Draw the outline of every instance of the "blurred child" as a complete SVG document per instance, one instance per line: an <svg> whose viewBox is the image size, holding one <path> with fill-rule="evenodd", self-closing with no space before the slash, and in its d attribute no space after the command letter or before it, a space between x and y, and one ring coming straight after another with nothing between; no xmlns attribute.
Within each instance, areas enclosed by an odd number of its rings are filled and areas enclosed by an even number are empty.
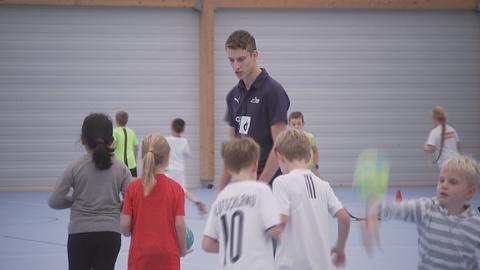
<svg viewBox="0 0 480 270"><path fill-rule="evenodd" d="M378 218L379 212L382 220L395 219L415 223L418 231L418 249L419 253L418 264L418 269L479 269L479 263L478 252L480 248L480 217L474 208L466 203L475 195L480 178L480 168L478 162L471 157L459 156L459 157L446 161L441 170L437 184L436 197L432 198L423 198L396 203L392 202L374 203L370 206L368 217L364 231L364 243L368 251L371 249L373 240L379 242L378 235Z"/></svg>
<svg viewBox="0 0 480 270"><path fill-rule="evenodd" d="M278 245L275 260L275 269L282 270L296 270L300 269L306 270L329 269L329 261L333 253L333 263L337 268L346 264L345 247L349 232L350 220L348 213L337 198L329 184L316 176L306 167L310 157L310 143L304 132L296 129L290 129L278 134L274 147L278 162L283 174L276 179L273 185L273 192L279 204L282 223L284 230ZM336 244L330 249L329 215L336 217L338 224L338 234Z"/></svg>
<svg viewBox="0 0 480 270"><path fill-rule="evenodd" d="M121 245L121 237L119 228L121 205L121 197L131 179L131 175L126 166L112 157L113 148L111 146L113 142L112 132L113 126L108 116L104 114L94 113L84 119L81 132L81 141L88 153L78 160L70 164L58 180L49 198L49 206L55 209L71 208L70 221L68 228L68 245L67 243L69 269L100 269L113 270ZM74 192L69 195L71 188Z"/></svg>
<svg viewBox="0 0 480 270"><path fill-rule="evenodd" d="M321 177L319 172L319 168L318 164L319 160L318 150L315 137L313 134L308 132L304 130L304 117L302 113L298 111L290 113L288 120L289 127L304 131L308 138L310 143L311 148L310 153L310 158L307 164L307 168L311 170L317 177Z"/></svg>
<svg viewBox="0 0 480 270"><path fill-rule="evenodd" d="M163 136L156 134L152 134L143 139L142 148L143 168L141 177L133 181L127 188L125 196L123 212L121 218L121 228L124 235L132 237L129 250L128 265L128 270L143 269L180 270L180 258L186 255L186 227L184 219L184 191L178 183L165 176L164 171L168 164L170 149L169 145Z"/></svg>
<svg viewBox="0 0 480 270"><path fill-rule="evenodd" d="M281 231L278 209L270 188L267 184L256 181L257 167L261 149L253 139L245 137L232 139L223 143L221 153L225 166L232 176L232 182L219 193L211 208L204 233L202 247L206 252L220 253L219 258L221 269L240 270L274 270L273 259L272 238L278 238Z"/></svg>
<svg viewBox="0 0 480 270"><path fill-rule="evenodd" d="M432 121L435 126L435 128L430 131L427 141L424 146L424 151L428 153L433 153L434 155L433 163L436 163L441 170L441 168L443 163L448 160L456 157L460 155L458 150L462 147L462 142L461 142L457 133L451 126L446 124L447 120L447 113L442 106L437 106L432 109Z"/></svg>
<svg viewBox="0 0 480 270"><path fill-rule="evenodd" d="M136 162L138 150L138 140L134 131L130 128L126 126L128 119L128 113L124 111L120 111L116 113L116 127L113 131L113 137L115 141L115 149L114 153L116 158L124 163L129 169L133 177L137 177L137 166Z"/></svg>
<svg viewBox="0 0 480 270"><path fill-rule="evenodd" d="M207 213L207 208L203 202L199 201L195 198L194 194L186 190L185 169L185 159L191 157L191 153L190 148L188 142L186 138L182 136L185 128L185 120L179 118L172 120L171 129L171 136L167 136L166 138L171 148L171 151L169 165L166 171L167 176L176 181L181 185L185 192L185 197L196 205L199 212L203 215Z"/></svg>

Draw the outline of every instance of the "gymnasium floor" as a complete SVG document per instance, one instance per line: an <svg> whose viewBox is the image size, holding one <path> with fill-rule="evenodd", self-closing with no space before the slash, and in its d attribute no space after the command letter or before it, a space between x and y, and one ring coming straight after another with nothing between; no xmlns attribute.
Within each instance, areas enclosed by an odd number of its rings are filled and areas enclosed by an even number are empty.
<svg viewBox="0 0 480 270"><path fill-rule="evenodd" d="M48 193L44 192L24 192L20 193L0 193L0 268L4 270L21 270L26 269L47 270L62 270L67 269L66 243L69 217L69 210L52 210L46 204ZM416 269L417 255L417 234L414 225L395 221L382 222L381 228L382 250L378 251L372 256L367 255L361 245L359 222L352 221L350 235L347 246L347 265L345 269L358 270L393 270ZM182 259L182 270L200 270L217 269L217 256L203 252L199 245L205 221L205 218L198 215L195 208L191 203L187 203L187 213L186 222L195 234L194 252ZM350 188L336 188L335 191L345 206L354 214L358 213L361 208ZM434 187L420 187L418 188L401 188L403 199L414 198L424 196L434 196ZM115 269L126 269L129 243L129 238L122 238L122 246ZM194 194L211 205L214 194L212 190L202 189L193 189ZM331 240L336 238L336 224L332 218L331 228L332 232ZM471 203L475 205L480 205L480 199L478 193ZM395 189L390 189L389 197L394 198Z"/></svg>

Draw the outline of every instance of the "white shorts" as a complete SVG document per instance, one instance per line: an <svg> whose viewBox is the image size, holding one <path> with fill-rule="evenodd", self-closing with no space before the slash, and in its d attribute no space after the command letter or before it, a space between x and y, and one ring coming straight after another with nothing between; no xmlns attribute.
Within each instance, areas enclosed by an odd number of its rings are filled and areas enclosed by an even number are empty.
<svg viewBox="0 0 480 270"><path fill-rule="evenodd" d="M174 180L181 185L184 190L185 190L186 183L185 176L185 172L182 170L167 170L165 173L168 177Z"/></svg>

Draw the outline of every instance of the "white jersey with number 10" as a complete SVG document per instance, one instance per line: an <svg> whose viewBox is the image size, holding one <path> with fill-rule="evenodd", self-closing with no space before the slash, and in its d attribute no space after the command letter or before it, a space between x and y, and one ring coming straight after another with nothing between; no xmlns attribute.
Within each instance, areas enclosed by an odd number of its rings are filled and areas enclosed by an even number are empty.
<svg viewBox="0 0 480 270"><path fill-rule="evenodd" d="M254 181L240 181L229 184L218 196L211 208L204 233L208 237L215 239L219 242L219 260L221 269L227 269L232 270L236 269L241 270L247 269L252 270L273 270L274 264L272 245L272 239L266 234L266 230L280 223L280 218L277 204L269 187L265 184Z"/></svg>

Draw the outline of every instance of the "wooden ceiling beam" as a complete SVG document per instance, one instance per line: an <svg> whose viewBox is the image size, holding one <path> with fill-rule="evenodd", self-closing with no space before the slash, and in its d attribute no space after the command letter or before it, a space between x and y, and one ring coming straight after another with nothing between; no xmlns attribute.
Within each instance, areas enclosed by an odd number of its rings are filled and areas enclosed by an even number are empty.
<svg viewBox="0 0 480 270"><path fill-rule="evenodd" d="M454 9L477 10L479 1L477 0L216 0L216 8L220 8L233 9L238 8L261 9Z"/></svg>
<svg viewBox="0 0 480 270"><path fill-rule="evenodd" d="M132 6L141 7L147 7L170 8L196 8L198 0L0 0L0 5L4 5L8 4L11 5L42 5L75 6L117 6L134 7Z"/></svg>

